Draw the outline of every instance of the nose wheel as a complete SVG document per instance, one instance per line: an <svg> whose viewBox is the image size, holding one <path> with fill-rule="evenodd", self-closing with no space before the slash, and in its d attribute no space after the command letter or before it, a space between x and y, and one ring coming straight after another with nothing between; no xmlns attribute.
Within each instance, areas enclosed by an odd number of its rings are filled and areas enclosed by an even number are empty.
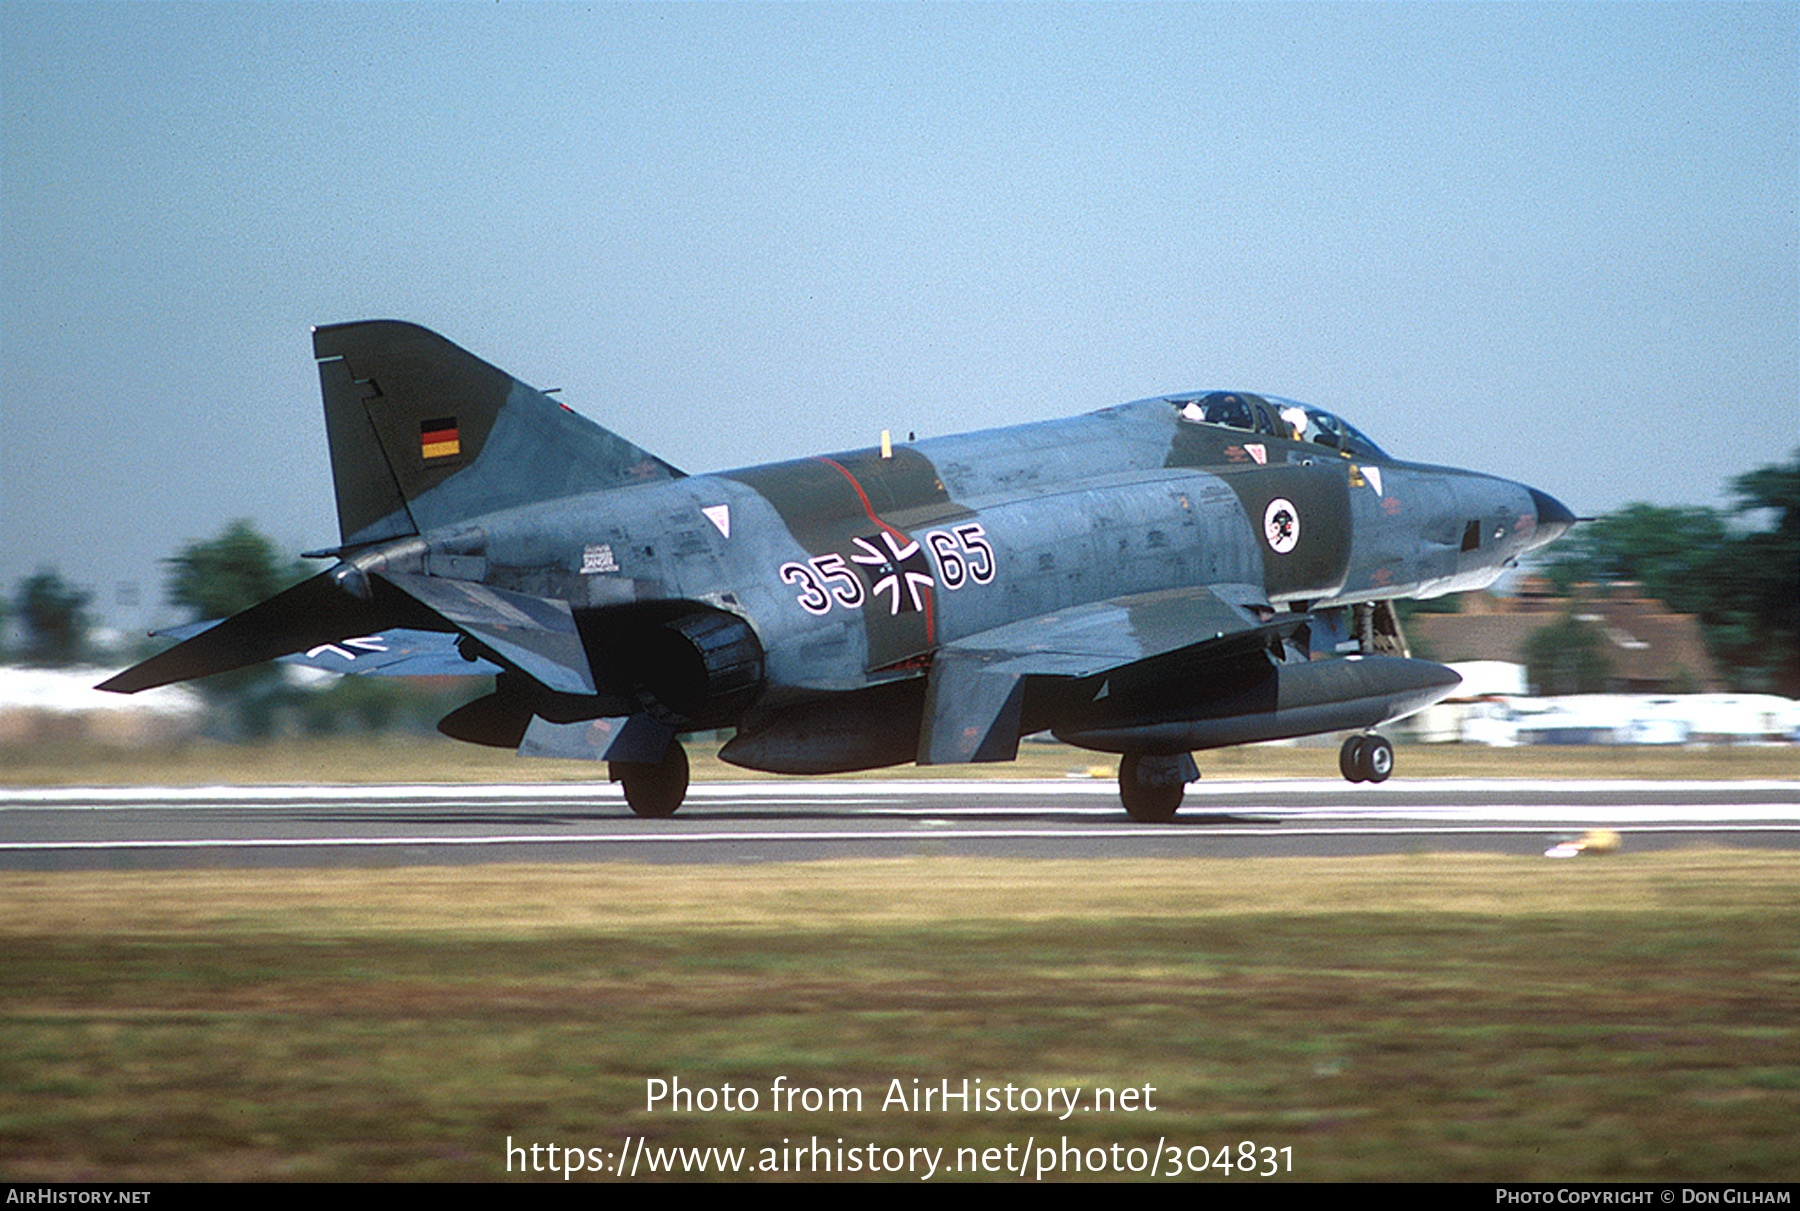
<svg viewBox="0 0 1800 1211"><path fill-rule="evenodd" d="M1393 746L1386 738L1374 733L1351 735L1344 742L1340 752L1340 769L1344 777L1351 782L1383 783L1392 773L1394 762Z"/></svg>

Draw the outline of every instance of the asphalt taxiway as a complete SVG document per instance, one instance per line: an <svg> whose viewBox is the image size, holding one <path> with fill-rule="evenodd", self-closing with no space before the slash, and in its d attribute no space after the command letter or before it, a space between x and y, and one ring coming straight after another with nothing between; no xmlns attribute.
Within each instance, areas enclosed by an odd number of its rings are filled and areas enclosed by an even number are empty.
<svg viewBox="0 0 1800 1211"><path fill-rule="evenodd" d="M1190 787L1182 811L1172 824L1140 825L1127 819L1108 780L1071 779L1039 781L799 781L695 784L680 814L664 821L632 817L617 787L609 784L0 789L0 869L139 869L250 866L325 867L548 861L723 863L954 854L1045 858L1302 856L1458 851L1540 855L1556 841L1594 828L1615 831L1628 851L1708 846L1800 849L1800 781L1657 782L1400 779L1375 787L1328 780L1201 782Z"/></svg>

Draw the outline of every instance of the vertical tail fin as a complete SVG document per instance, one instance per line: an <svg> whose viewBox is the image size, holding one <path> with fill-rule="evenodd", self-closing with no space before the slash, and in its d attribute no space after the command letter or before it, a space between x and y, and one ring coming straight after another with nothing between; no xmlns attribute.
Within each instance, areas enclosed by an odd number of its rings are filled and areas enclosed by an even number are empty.
<svg viewBox="0 0 1800 1211"><path fill-rule="evenodd" d="M313 336L321 383L342 539L347 547L419 533L501 509L642 481L675 478L683 473L425 328L397 321L366 321L315 328Z"/></svg>

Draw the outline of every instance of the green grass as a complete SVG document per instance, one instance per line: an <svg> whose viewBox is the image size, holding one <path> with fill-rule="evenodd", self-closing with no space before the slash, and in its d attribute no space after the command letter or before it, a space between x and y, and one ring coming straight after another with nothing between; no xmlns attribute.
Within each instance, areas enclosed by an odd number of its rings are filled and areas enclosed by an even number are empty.
<svg viewBox="0 0 1800 1211"><path fill-rule="evenodd" d="M668 1145L772 1146L785 1140L938 1147L1209 1145L1290 1147L1293 1177L1312 1180L1791 1180L1800 1136L1800 883L1788 854L1706 851L1569 861L1443 855L1358 859L1030 862L942 858L736 867L538 866L352 870L0 874L0 1168L11 1180L422 1179L506 1178L505 1141L617 1150L629 1135ZM889 1083L967 1078L997 1085L1154 1087L1154 1109L1107 1114L907 1113L880 1107ZM757 1112L645 1110L647 1079L762 1090ZM862 1090L861 1111L774 1113L766 1092L779 1075L795 1086Z"/></svg>

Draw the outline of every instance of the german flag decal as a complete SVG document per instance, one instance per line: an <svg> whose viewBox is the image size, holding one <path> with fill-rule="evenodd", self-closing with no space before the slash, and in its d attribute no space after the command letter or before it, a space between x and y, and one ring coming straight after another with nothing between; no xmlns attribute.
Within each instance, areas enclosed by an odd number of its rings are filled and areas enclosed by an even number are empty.
<svg viewBox="0 0 1800 1211"><path fill-rule="evenodd" d="M421 421L421 454L426 461L460 455L460 446L458 426L455 416Z"/></svg>

